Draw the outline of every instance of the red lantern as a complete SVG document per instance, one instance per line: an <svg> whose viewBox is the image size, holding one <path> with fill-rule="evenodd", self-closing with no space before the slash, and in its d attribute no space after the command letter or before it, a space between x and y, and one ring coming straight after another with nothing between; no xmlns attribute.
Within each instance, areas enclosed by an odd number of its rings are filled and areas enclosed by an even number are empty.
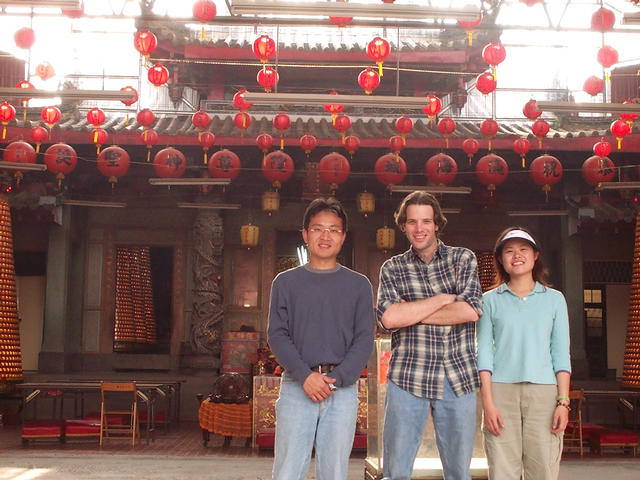
<svg viewBox="0 0 640 480"><path fill-rule="evenodd" d="M100 126L104 122L106 118L104 112L99 108L95 107L90 109L87 113L86 117L88 122L96 128Z"/></svg>
<svg viewBox="0 0 640 480"><path fill-rule="evenodd" d="M473 155L478 151L479 147L479 143L476 139L468 138L463 141L462 146L463 151L467 154L469 161L469 165L471 165Z"/></svg>
<svg viewBox="0 0 640 480"><path fill-rule="evenodd" d="M186 160L183 154L179 150L169 147L159 151L154 158L153 164L155 172L159 177L168 178L176 178L182 176L186 169Z"/></svg>
<svg viewBox="0 0 640 480"><path fill-rule="evenodd" d="M276 46L274 40L267 35L262 35L256 39L253 44L253 52L255 56L259 58L262 63L266 63L269 59L275 55L276 50Z"/></svg>
<svg viewBox="0 0 640 480"><path fill-rule="evenodd" d="M351 17L338 17L330 16L329 19L332 24L336 25L341 28L346 26L352 22L353 18Z"/></svg>
<svg viewBox="0 0 640 480"><path fill-rule="evenodd" d="M354 135L349 135L345 137L343 145L345 149L349 154L352 159L353 156L360 146L360 141L358 137Z"/></svg>
<svg viewBox="0 0 640 480"><path fill-rule="evenodd" d="M364 70L362 70L358 76L358 83L363 90L364 90L366 94L370 94L378 87L380 83L380 79L379 74L369 67Z"/></svg>
<svg viewBox="0 0 640 480"><path fill-rule="evenodd" d="M3 127L2 139L4 140L6 137L6 127L15 117L15 109L12 105L5 101L0 106L0 122L2 123Z"/></svg>
<svg viewBox="0 0 640 480"><path fill-rule="evenodd" d="M44 122L48 125L50 129L59 121L61 117L61 113L58 108L53 106L44 107L41 112L41 117Z"/></svg>
<svg viewBox="0 0 640 480"><path fill-rule="evenodd" d="M326 104L325 103L324 108L327 112L331 114L332 118L332 123L335 123L335 119L338 113L339 113L343 110L344 106L343 105L335 104ZM329 93L331 94L329 95L338 95L337 91L333 91Z"/></svg>
<svg viewBox="0 0 640 480"><path fill-rule="evenodd" d="M473 35L472 35L474 30L479 26L483 19L483 16L481 12L479 12L479 16L474 20L464 21L466 20L458 20L457 22L460 27L465 29L468 37L468 46L472 46Z"/></svg>
<svg viewBox="0 0 640 480"><path fill-rule="evenodd" d="M399 153L404 147L404 143L402 137L398 135L393 135L393 136L389 138L389 145L390 149L396 154L396 157Z"/></svg>
<svg viewBox="0 0 640 480"><path fill-rule="evenodd" d="M318 164L318 173L320 178L323 182L328 184L331 191L335 190L338 186L346 181L350 172L350 165L347 159L342 155L336 152L332 152L322 157Z"/></svg>
<svg viewBox="0 0 640 480"><path fill-rule="evenodd" d="M318 142L317 141L316 137L310 134L304 134L300 139L300 145L303 150L308 157L312 150L316 148Z"/></svg>
<svg viewBox="0 0 640 480"><path fill-rule="evenodd" d="M209 174L214 178L227 178L231 180L235 179L240 174L241 164L239 157L233 152L227 149L223 149L213 154L209 160L208 167Z"/></svg>
<svg viewBox="0 0 640 480"><path fill-rule="evenodd" d="M342 141L344 144L345 132L351 127L351 119L346 115L341 113L337 115L333 124L334 128L340 132Z"/></svg>
<svg viewBox="0 0 640 480"><path fill-rule="evenodd" d="M281 150L277 150L268 154L263 158L262 167L261 167L264 177L270 182L274 188L280 188L282 183L287 181L294 174L294 163L290 156Z"/></svg>
<svg viewBox="0 0 640 480"><path fill-rule="evenodd" d="M611 132L616 138L618 142L617 145L619 151L621 148L621 143L623 138L630 133L631 129L628 123L623 120L618 119L613 122L610 127Z"/></svg>
<svg viewBox="0 0 640 480"><path fill-rule="evenodd" d="M503 45L499 43L495 42L487 45L483 48L482 55L485 62L490 65L495 80L496 74L496 66L504 61L506 57L506 51Z"/></svg>
<svg viewBox="0 0 640 480"><path fill-rule="evenodd" d="M111 146L104 149L99 155L97 161L97 165L98 169L104 176L108 177L108 181L114 186L118 179L120 177L126 174L130 166L130 156L123 148L116 146Z"/></svg>
<svg viewBox="0 0 640 480"><path fill-rule="evenodd" d="M430 157L425 164L425 173L430 183L438 185L449 185L455 179L458 169L457 164L452 157L443 153L439 153Z"/></svg>
<svg viewBox="0 0 640 480"><path fill-rule="evenodd" d="M495 91L497 84L495 80L494 74L490 72L485 72L481 74L476 78L476 88L484 95L486 95L494 91Z"/></svg>
<svg viewBox="0 0 640 480"><path fill-rule="evenodd" d="M406 135L412 131L413 127L413 123L411 119L407 116L403 115L396 120L395 125L396 130L400 133L403 141L403 144L406 143Z"/></svg>
<svg viewBox="0 0 640 480"><path fill-rule="evenodd" d="M525 168L525 157L526 153L530 150L530 142L525 138L519 138L514 141L513 146L513 150L518 154L519 154L522 160L522 168Z"/></svg>
<svg viewBox="0 0 640 480"><path fill-rule="evenodd" d="M36 153L38 153L40 148L41 143L42 143L47 139L49 135L48 131L44 128L40 126L36 126L31 129L30 133L30 137L33 142L36 143Z"/></svg>
<svg viewBox="0 0 640 480"><path fill-rule="evenodd" d="M615 17L614 12L608 9L601 7L592 15L591 22L591 29L604 33L612 30L615 23Z"/></svg>
<svg viewBox="0 0 640 480"><path fill-rule="evenodd" d="M382 65L384 61L388 56L390 52L390 46L388 42L384 39L380 37L376 37L368 44L367 51L367 56L372 60L377 63L378 67L378 73L381 78L383 75L383 69Z"/></svg>
<svg viewBox="0 0 640 480"><path fill-rule="evenodd" d="M233 97L233 105L241 111L245 111L251 108L253 104L246 101L244 95L246 93L246 89L242 88L236 92Z"/></svg>
<svg viewBox="0 0 640 480"><path fill-rule="evenodd" d="M618 54L617 50L610 46L604 46L599 49L597 56L597 61L605 68L609 68L614 64L618 63Z"/></svg>
<svg viewBox="0 0 640 480"><path fill-rule="evenodd" d="M524 116L530 120L534 121L543 113L537 109L537 101L532 99L527 102L523 108L523 112Z"/></svg>
<svg viewBox="0 0 640 480"><path fill-rule="evenodd" d="M137 51L146 58L148 58L152 52L156 49L157 45L157 39L155 35L151 32L147 30L139 30L134 36L134 46Z"/></svg>
<svg viewBox="0 0 640 480"><path fill-rule="evenodd" d="M142 126L146 128L150 128L155 121L155 114L150 109L146 108L139 111L136 118L137 122Z"/></svg>
<svg viewBox="0 0 640 480"><path fill-rule="evenodd" d="M8 162L30 164L36 164L36 151L31 145L21 140L10 143L5 149L3 155L3 161ZM23 177L24 170L14 170L14 176L18 185Z"/></svg>
<svg viewBox="0 0 640 480"><path fill-rule="evenodd" d="M192 124L196 127L198 131L202 131L206 129L211 123L211 119L208 113L203 110L199 110L193 114L192 119Z"/></svg>
<svg viewBox="0 0 640 480"><path fill-rule="evenodd" d="M95 128L91 134L93 143L96 145L96 150L99 155L101 146L107 142L108 138L108 133L104 130L100 128Z"/></svg>
<svg viewBox="0 0 640 480"><path fill-rule="evenodd" d="M44 162L50 172L55 173L58 180L59 189L63 178L75 169L77 162L77 155L74 149L69 145L62 143L58 143L53 145L52 145L45 151L44 158Z"/></svg>
<svg viewBox="0 0 640 480"><path fill-rule="evenodd" d="M494 119L489 118L484 120L481 124L480 131L484 135L488 138L488 149L490 152L492 148L491 145L491 141L492 137L496 134L499 128L498 124Z"/></svg>
<svg viewBox="0 0 640 480"><path fill-rule="evenodd" d="M168 69L162 64L159 63L152 66L148 71L148 80L157 87L159 87L163 85L167 82L169 75Z"/></svg>
<svg viewBox="0 0 640 480"><path fill-rule="evenodd" d="M266 133L261 133L256 139L257 146L262 150L264 154L266 154L273 144L273 140L272 136Z"/></svg>
<svg viewBox="0 0 640 480"><path fill-rule="evenodd" d="M589 76L585 81L583 85L583 90L592 96L595 96L603 91L605 83L602 79L596 76Z"/></svg>
<svg viewBox="0 0 640 480"><path fill-rule="evenodd" d="M428 116L428 118L432 121L442 108L441 101L436 95L432 94L427 94L427 106L422 109L424 113Z"/></svg>
<svg viewBox="0 0 640 480"><path fill-rule="evenodd" d="M234 117L234 125L241 130L245 130L250 126L252 122L252 118L251 117L248 113L244 112L238 112Z"/></svg>
<svg viewBox="0 0 640 480"><path fill-rule="evenodd" d="M134 93L134 99L130 100L121 100L122 103L126 106L130 106L137 102L138 100L138 94L137 90L130 86L125 86L120 89L120 91L126 92L130 92Z"/></svg>
<svg viewBox="0 0 640 480"><path fill-rule="evenodd" d="M55 75L55 71L52 65L46 61L38 64L35 71L36 75L44 81L54 77Z"/></svg>
<svg viewBox="0 0 640 480"><path fill-rule="evenodd" d="M35 88L33 84L26 80L24 80L17 83L16 88L21 88L26 90L33 89ZM29 98L21 98L21 100L23 107L26 107L28 102L31 98L32 97L27 97Z"/></svg>
<svg viewBox="0 0 640 480"><path fill-rule="evenodd" d="M30 49L35 41L35 34L32 29L27 27L23 27L15 32L14 36L14 40L17 47L24 49Z"/></svg>
<svg viewBox="0 0 640 480"><path fill-rule="evenodd" d="M563 169L560 161L556 157L544 154L534 159L530 166L530 176L535 184L542 187L542 189L545 193L546 200L548 200L548 196L551 189L551 185L558 183L562 178Z"/></svg>
<svg viewBox="0 0 640 480"><path fill-rule="evenodd" d="M157 133L154 129L149 128L145 128L141 134L142 140L145 144L148 151L147 156L147 162L151 161L150 160L150 153L153 146L157 144L159 137Z"/></svg>
<svg viewBox="0 0 640 480"><path fill-rule="evenodd" d="M399 156L392 153L388 153L378 158L375 164L374 169L375 174L378 181L388 186L399 183L405 178L407 170L406 164L402 157Z"/></svg>
<svg viewBox="0 0 640 480"><path fill-rule="evenodd" d="M611 151L611 144L606 141L602 140L593 145L593 151L596 155L601 157L605 157L609 155Z"/></svg>
<svg viewBox="0 0 640 480"><path fill-rule="evenodd" d="M609 157L595 155L588 158L583 164L581 170L582 176L586 183L590 185L595 186L600 183L613 181L616 173L614 164Z"/></svg>
<svg viewBox="0 0 640 480"><path fill-rule="evenodd" d="M274 127L281 132L281 136L280 149L282 150L284 146L284 131L290 128L291 122L289 116L286 114L281 112L274 117L273 122Z"/></svg>
<svg viewBox="0 0 640 480"><path fill-rule="evenodd" d="M491 197L493 195L497 185L499 185L505 181L508 175L508 165L505 160L501 157L492 153L489 153L478 160L475 171L480 182L487 186Z"/></svg>
<svg viewBox="0 0 640 480"><path fill-rule="evenodd" d="M85 2L81 1L79 6L75 8L67 9L62 9L62 14L70 18L76 19L82 17L84 14L84 3Z"/></svg>
<svg viewBox="0 0 640 480"><path fill-rule="evenodd" d="M631 113L620 113L620 118L627 122L630 126L630 128L632 124L635 119L637 119L638 115L639 114ZM635 105L636 103L633 99L628 99L623 102L623 104L630 104Z"/></svg>
<svg viewBox="0 0 640 480"><path fill-rule="evenodd" d="M538 148L542 148L542 139L549 133L550 127L548 123L544 119L540 118L534 122L532 126L532 130L533 134L537 137L538 141Z"/></svg>
<svg viewBox="0 0 640 480"><path fill-rule="evenodd" d="M214 2L210 0L197 0L193 5L192 11L193 15L200 23L204 24L214 19L216 15L216 6ZM205 36L204 25L201 32L201 39L204 40Z"/></svg>
<svg viewBox="0 0 640 480"><path fill-rule="evenodd" d="M204 131L198 134L198 141L203 150L204 154L204 164L207 164L207 153L210 147L214 145L216 136L212 132L208 131Z"/></svg>
<svg viewBox="0 0 640 480"><path fill-rule="evenodd" d="M257 75L257 82L263 87L266 92L271 92L271 91L279 81L279 75L275 69L269 66L264 65Z"/></svg>
<svg viewBox="0 0 640 480"><path fill-rule="evenodd" d="M439 120L437 126L438 130L444 135L445 139L445 147L449 148L448 137L455 131L456 125L455 121L449 117L444 117Z"/></svg>

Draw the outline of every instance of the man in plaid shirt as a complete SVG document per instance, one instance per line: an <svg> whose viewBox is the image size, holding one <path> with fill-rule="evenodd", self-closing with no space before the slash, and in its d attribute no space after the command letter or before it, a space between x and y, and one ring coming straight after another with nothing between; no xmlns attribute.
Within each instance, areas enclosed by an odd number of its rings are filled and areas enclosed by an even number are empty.
<svg viewBox="0 0 640 480"><path fill-rule="evenodd" d="M386 261L381 268L377 305L377 319L384 330L392 333L391 349L392 353L388 376L385 412L383 473L385 479L401 480L410 479L418 449L421 443L426 421L431 409L436 433L436 441L446 480L471 480L470 468L476 425L476 390L480 385L476 362L475 339L475 323L482 313L482 293L477 271L477 261L473 252L464 248L447 246L438 238L447 223L436 198L429 193L417 191L405 197L395 216L396 224L406 235L412 246L409 250Z"/></svg>

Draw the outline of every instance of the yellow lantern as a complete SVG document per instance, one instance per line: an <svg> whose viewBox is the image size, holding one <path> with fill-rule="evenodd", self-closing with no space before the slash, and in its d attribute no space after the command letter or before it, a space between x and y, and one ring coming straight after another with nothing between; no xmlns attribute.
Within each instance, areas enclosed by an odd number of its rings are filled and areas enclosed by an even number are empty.
<svg viewBox="0 0 640 480"><path fill-rule="evenodd" d="M267 212L268 216L271 216L273 212L279 211L279 205L280 201L279 192L275 191L265 191L262 196L262 209Z"/></svg>
<svg viewBox="0 0 640 480"><path fill-rule="evenodd" d="M358 194L357 197L357 203L358 211L363 214L364 217L367 218L369 214L375 212L375 196L371 193L365 191Z"/></svg>
<svg viewBox="0 0 640 480"><path fill-rule="evenodd" d="M246 225L242 225L240 229L241 244L248 248L254 247L258 245L259 233L259 227L251 224Z"/></svg>
<svg viewBox="0 0 640 480"><path fill-rule="evenodd" d="M376 233L376 244L377 248L384 251L391 250L395 247L395 230L386 226L385 227L379 228Z"/></svg>

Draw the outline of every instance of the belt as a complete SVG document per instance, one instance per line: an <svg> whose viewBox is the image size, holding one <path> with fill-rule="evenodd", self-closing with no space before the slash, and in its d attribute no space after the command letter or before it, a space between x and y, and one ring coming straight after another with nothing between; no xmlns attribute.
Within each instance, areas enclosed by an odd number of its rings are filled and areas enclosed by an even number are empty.
<svg viewBox="0 0 640 480"><path fill-rule="evenodd" d="M327 374L331 372L335 367L335 365L333 364L320 364L311 368L312 371L317 372L323 374Z"/></svg>

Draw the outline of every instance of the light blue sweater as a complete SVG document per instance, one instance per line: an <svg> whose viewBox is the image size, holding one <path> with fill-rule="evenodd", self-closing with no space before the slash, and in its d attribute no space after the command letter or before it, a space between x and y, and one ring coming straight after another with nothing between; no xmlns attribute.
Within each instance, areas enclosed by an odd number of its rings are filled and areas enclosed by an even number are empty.
<svg viewBox="0 0 640 480"><path fill-rule="evenodd" d="M483 314L478 321L478 371L492 371L492 381L502 383L529 382L539 384L556 384L556 373L563 371L571 372L569 349L569 328L566 302L562 293L536 282L534 290L522 299L504 284L483 294Z"/></svg>

